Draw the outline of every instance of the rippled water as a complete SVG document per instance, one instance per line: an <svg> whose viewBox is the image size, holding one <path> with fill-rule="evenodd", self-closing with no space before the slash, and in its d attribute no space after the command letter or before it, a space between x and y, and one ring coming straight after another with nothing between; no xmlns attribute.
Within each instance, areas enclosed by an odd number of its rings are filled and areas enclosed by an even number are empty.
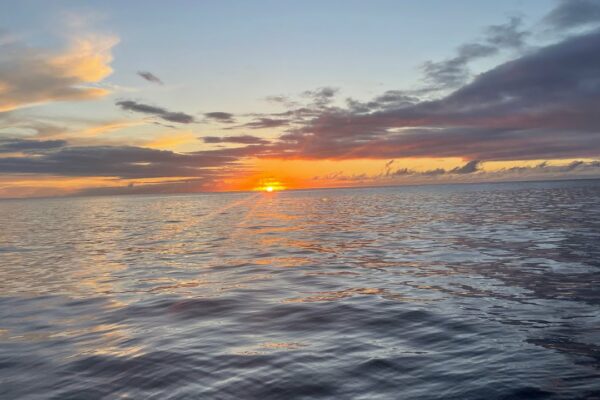
<svg viewBox="0 0 600 400"><path fill-rule="evenodd" d="M94 197L0 202L0 397L8 399L185 398L222 399L428 399L477 399L600 398L600 181L441 186L173 196Z"/></svg>

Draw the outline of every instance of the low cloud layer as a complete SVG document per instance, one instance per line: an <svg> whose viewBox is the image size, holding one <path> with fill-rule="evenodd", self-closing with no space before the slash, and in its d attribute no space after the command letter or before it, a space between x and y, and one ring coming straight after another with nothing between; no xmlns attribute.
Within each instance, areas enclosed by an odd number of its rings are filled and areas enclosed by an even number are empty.
<svg viewBox="0 0 600 400"><path fill-rule="evenodd" d="M34 152L35 145L32 141L27 143L29 153L33 153L36 157L24 156L12 156L0 158L0 172L7 174L13 173L24 174L40 174L70 176L91 176L116 177L125 179L138 178L179 177L202 177L213 173L212 168L234 165L239 158L226 152L210 152L181 154L170 151L128 146L104 146L62 147L51 152L46 151L49 141L37 143L37 148Z"/></svg>
<svg viewBox="0 0 600 400"><path fill-rule="evenodd" d="M59 148L66 146L67 142L63 140L31 140L16 138L8 138L4 139L0 138L0 153L33 153L33 154Z"/></svg>
<svg viewBox="0 0 600 400"><path fill-rule="evenodd" d="M596 177L600 174L600 161L586 161L578 160L564 165L551 165L545 161L533 166L518 166L493 170L487 170L482 167L482 162L473 160L462 166L450 169L439 168L428 170L416 170L408 168L393 168L393 161L387 163L384 172L378 174L356 173L349 175L341 171L320 176L313 177L313 181L330 181L359 183L365 185L373 185L411 183L467 182L505 181L531 179L589 178Z"/></svg>
<svg viewBox="0 0 600 400"><path fill-rule="evenodd" d="M386 164L386 171L382 176L388 177L391 176L428 176L451 175L463 175L477 173L480 169L481 161L477 160L472 160L462 166L447 170L441 168L423 171L418 171L406 168L402 168L394 170L391 168L392 164L391 162Z"/></svg>
<svg viewBox="0 0 600 400"><path fill-rule="evenodd" d="M270 142L265 139L250 135L241 135L237 136L228 136L224 137L208 136L203 137L202 139L204 143L213 144L224 143L247 144L267 144Z"/></svg>

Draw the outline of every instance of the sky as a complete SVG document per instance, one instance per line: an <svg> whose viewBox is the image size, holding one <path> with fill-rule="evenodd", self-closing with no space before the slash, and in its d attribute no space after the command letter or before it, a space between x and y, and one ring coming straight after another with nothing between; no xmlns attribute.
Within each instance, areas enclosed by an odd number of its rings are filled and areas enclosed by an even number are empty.
<svg viewBox="0 0 600 400"><path fill-rule="evenodd" d="M0 197L131 194L311 188L600 177L600 0L565 0L355 1L351 0L299 1L60 1L0 0L0 171Z"/></svg>

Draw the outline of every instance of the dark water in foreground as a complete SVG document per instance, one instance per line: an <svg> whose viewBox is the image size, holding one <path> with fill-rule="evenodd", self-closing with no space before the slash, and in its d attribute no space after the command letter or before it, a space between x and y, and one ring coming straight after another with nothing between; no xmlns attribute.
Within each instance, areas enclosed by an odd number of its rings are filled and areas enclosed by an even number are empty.
<svg viewBox="0 0 600 400"><path fill-rule="evenodd" d="M74 198L0 202L0 397L4 399L189 399L431 399L543 399L600 398L600 181L445 186L248 194Z"/></svg>

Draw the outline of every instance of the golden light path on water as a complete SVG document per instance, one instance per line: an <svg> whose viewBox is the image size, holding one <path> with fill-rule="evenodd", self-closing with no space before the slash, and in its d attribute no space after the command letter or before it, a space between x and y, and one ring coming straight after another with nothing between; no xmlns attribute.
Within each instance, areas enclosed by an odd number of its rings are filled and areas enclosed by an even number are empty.
<svg viewBox="0 0 600 400"><path fill-rule="evenodd" d="M3 392L7 398L167 398L175 393L175 398L372 398L374 391L382 398L421 399L424 393L443 393L448 398L529 398L552 392L558 398L573 398L575 394L594 394L599 380L597 337L600 309L597 239L600 231L600 182L572 182L298 191L280 190L239 193L94 197L0 202L0 358L11 367L3 369Z"/></svg>

